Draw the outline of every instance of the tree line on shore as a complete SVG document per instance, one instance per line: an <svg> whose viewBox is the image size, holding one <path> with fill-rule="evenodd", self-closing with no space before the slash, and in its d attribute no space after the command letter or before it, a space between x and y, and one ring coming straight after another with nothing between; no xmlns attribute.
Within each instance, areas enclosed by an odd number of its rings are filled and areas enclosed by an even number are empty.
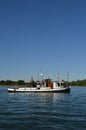
<svg viewBox="0 0 86 130"><path fill-rule="evenodd" d="M86 86L86 79L82 79L84 80L71 81L70 84L72 86Z"/></svg>
<svg viewBox="0 0 86 130"><path fill-rule="evenodd" d="M18 85L31 86L32 83L35 87L36 83L34 80L29 81L31 82L26 82L23 80L14 81L10 80L1 80L0 83L0 85L5 86L6 85L10 85L14 86ZM73 81L69 82L70 86L86 86L86 79L82 80Z"/></svg>
<svg viewBox="0 0 86 130"><path fill-rule="evenodd" d="M14 86L19 85L24 85L29 86L31 84L28 82L26 82L23 80L14 81L10 80L1 80L0 83L0 85L4 85L2 86L6 85L10 85Z"/></svg>

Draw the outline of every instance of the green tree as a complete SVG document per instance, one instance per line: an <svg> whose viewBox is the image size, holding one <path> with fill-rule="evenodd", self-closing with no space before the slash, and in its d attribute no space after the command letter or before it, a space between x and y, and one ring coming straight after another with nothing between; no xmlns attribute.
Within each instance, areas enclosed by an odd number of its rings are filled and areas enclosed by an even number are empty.
<svg viewBox="0 0 86 130"><path fill-rule="evenodd" d="M22 80L18 80L17 83L17 85L25 85L25 82Z"/></svg>

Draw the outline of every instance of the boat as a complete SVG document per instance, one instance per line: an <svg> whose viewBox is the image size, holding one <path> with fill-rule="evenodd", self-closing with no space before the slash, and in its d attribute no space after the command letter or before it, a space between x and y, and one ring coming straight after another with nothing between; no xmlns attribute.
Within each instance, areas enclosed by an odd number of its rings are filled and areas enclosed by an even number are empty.
<svg viewBox="0 0 86 130"><path fill-rule="evenodd" d="M61 93L61 92L65 93L69 93L70 91L70 87L67 82L66 84L64 81L58 82L57 81L53 82L52 83L51 79L47 78L49 79L45 79L40 82L41 81L37 81L36 83L36 87L31 86L29 87L22 87L12 88L8 88L8 92L14 92L12 93L23 92L34 92L37 93L35 92L40 93L38 92L45 93Z"/></svg>

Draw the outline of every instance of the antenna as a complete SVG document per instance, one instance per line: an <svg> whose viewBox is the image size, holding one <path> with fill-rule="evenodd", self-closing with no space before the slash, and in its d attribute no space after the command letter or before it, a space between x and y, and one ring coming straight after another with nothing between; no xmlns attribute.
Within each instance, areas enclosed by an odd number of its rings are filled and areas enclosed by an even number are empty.
<svg viewBox="0 0 86 130"><path fill-rule="evenodd" d="M57 80L59 83L60 78L59 77L59 70L58 72Z"/></svg>
<svg viewBox="0 0 86 130"><path fill-rule="evenodd" d="M67 71L67 86L69 86L69 73Z"/></svg>
<svg viewBox="0 0 86 130"><path fill-rule="evenodd" d="M67 71L67 81L69 81L69 73Z"/></svg>

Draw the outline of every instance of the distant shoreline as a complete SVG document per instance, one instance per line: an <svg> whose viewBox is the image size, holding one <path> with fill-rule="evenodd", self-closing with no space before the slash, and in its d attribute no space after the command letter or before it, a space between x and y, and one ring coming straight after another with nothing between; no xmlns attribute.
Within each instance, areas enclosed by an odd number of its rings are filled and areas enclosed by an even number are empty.
<svg viewBox="0 0 86 130"><path fill-rule="evenodd" d="M36 81L33 80L32 82L26 82L23 80L14 81L10 80L1 80L0 82L0 86L26 86L30 87L32 83L35 87L36 84ZM69 82L69 85L72 86L82 86L86 87L86 79L82 80L73 81Z"/></svg>

